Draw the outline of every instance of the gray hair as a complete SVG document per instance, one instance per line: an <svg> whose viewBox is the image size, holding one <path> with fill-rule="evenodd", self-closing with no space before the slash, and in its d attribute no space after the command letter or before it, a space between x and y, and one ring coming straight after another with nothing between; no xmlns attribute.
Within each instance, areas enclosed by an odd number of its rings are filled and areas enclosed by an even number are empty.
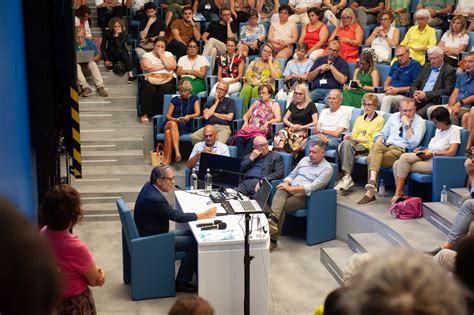
<svg viewBox="0 0 474 315"><path fill-rule="evenodd" d="M439 56L440 55L444 55L444 51L438 46L434 46L430 48L427 51L428 56L433 55Z"/></svg>
<svg viewBox="0 0 474 315"><path fill-rule="evenodd" d="M156 183L157 179L165 177L166 172L169 170L171 170L171 167L167 165L163 166L158 166L154 167L150 175L150 182L154 184Z"/></svg>
<svg viewBox="0 0 474 315"><path fill-rule="evenodd" d="M350 286L354 284L356 279L359 272L365 268L372 259L374 255L367 253L361 253L363 254L356 253L350 257L348 261L346 270L344 270L344 275L343 282L345 286Z"/></svg>
<svg viewBox="0 0 474 315"><path fill-rule="evenodd" d="M426 9L421 9L417 11L416 11L414 15L414 18L420 17L424 17L429 19L431 15L430 16L430 12Z"/></svg>
<svg viewBox="0 0 474 315"><path fill-rule="evenodd" d="M319 147L324 151L326 151L327 145L327 144L320 139L318 138L320 137L316 137L312 139L310 143L310 147L318 146Z"/></svg>

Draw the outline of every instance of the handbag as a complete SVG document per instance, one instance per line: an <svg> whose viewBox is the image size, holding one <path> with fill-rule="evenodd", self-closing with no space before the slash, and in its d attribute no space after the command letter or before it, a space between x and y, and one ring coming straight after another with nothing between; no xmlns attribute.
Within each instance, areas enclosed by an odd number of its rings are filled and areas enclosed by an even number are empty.
<svg viewBox="0 0 474 315"><path fill-rule="evenodd" d="M170 73L149 73L151 74L146 74L146 79L150 84L157 85L161 85L166 83L170 81L173 77L174 76Z"/></svg>
<svg viewBox="0 0 474 315"><path fill-rule="evenodd" d="M160 143L158 143L155 150L150 151L150 155L151 163L153 167L163 165L164 153L164 149L165 151L164 145Z"/></svg>
<svg viewBox="0 0 474 315"><path fill-rule="evenodd" d="M144 40L140 43L140 45L139 46L144 49L144 50L149 51L153 50L154 46L153 41L152 41L148 38Z"/></svg>
<svg viewBox="0 0 474 315"><path fill-rule="evenodd" d="M395 204L390 207L390 211L392 215L399 219L403 220L416 218L421 217L423 213L422 210L422 199L418 197L400 197Z"/></svg>

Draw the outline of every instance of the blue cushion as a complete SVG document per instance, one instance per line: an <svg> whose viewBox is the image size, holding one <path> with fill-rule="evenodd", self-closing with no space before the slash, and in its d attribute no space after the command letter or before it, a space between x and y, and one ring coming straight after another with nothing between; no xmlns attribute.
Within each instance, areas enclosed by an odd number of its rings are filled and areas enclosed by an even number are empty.
<svg viewBox="0 0 474 315"><path fill-rule="evenodd" d="M175 260L181 260L185 258L186 258L186 252L182 251L178 251L180 252L175 252Z"/></svg>
<svg viewBox="0 0 474 315"><path fill-rule="evenodd" d="M415 173L411 173L410 175L410 179L411 179L418 182L423 183L432 183L432 175L430 174Z"/></svg>
<svg viewBox="0 0 474 315"><path fill-rule="evenodd" d="M286 214L292 216L297 217L307 217L307 210L305 209L299 209L301 210L297 210L293 212L289 212Z"/></svg>
<svg viewBox="0 0 474 315"><path fill-rule="evenodd" d="M325 157L335 158L337 155L337 151L335 150L329 150L325 152Z"/></svg>
<svg viewBox="0 0 474 315"><path fill-rule="evenodd" d="M368 156L362 156L358 157L355 161L358 165L359 164L367 165L368 164L367 157Z"/></svg>

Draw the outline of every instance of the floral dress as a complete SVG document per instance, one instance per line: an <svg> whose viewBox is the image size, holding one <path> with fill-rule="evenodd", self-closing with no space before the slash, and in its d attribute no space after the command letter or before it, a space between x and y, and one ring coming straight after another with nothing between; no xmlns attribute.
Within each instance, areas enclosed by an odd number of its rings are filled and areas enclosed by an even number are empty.
<svg viewBox="0 0 474 315"><path fill-rule="evenodd" d="M275 117L272 109L275 102L273 100L265 104L259 100L257 104L253 109L250 116L248 126L252 129L260 129L265 123L265 122L269 121ZM270 134L271 130L271 126L269 125L266 135Z"/></svg>
<svg viewBox="0 0 474 315"><path fill-rule="evenodd" d="M221 76L222 74L222 78L234 78L238 77L239 67L241 61L242 63L245 59L245 57L240 55L234 55L232 59L231 59L227 54L218 56L218 62L221 67L222 71Z"/></svg>

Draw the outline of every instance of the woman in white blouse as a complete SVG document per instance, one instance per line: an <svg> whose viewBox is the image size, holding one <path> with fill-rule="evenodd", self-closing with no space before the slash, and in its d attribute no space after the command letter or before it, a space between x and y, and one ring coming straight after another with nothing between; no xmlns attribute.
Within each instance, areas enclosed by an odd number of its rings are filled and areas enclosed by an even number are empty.
<svg viewBox="0 0 474 315"><path fill-rule="evenodd" d="M435 135L429 143L428 148L424 149L417 148L411 153L403 153L393 166L393 171L396 183L396 190L391 202L393 204L403 195L405 182L410 172L414 172L428 174L432 174L432 158L435 156L454 156L460 143L460 127L451 124L450 113L445 107L438 107L431 113L431 119L437 128Z"/></svg>
<svg viewBox="0 0 474 315"><path fill-rule="evenodd" d="M90 28L89 22L89 18L91 14L91 12L90 8L86 5L81 5L76 9L75 14L75 26L79 26L84 29L86 34L86 38L92 39L92 34Z"/></svg>
<svg viewBox="0 0 474 315"><path fill-rule="evenodd" d="M469 37L466 33L467 26L467 22L465 17L461 15L457 15L452 18L449 29L442 37L438 46L443 49L445 56L444 61L456 68L458 63L458 53L465 51L467 46L469 42Z"/></svg>
<svg viewBox="0 0 474 315"><path fill-rule="evenodd" d="M392 23L394 19L394 14L390 11L382 11L379 16L378 19L380 26L374 28L373 33L366 39L365 46L373 48L379 60L383 62L390 62L392 55L392 49L398 45L400 41L400 33L399 29L393 26Z"/></svg>
<svg viewBox="0 0 474 315"><path fill-rule="evenodd" d="M276 58L282 58L287 59L291 57L293 53L292 45L298 40L298 32L297 27L295 23L288 20L289 15L292 13L290 5L284 5L280 6L279 11L279 21L271 24L268 34L268 42L271 43L276 53L277 53Z"/></svg>
<svg viewBox="0 0 474 315"><path fill-rule="evenodd" d="M176 74L183 80L187 80L191 83L192 87L191 95L195 95L200 92L205 91L206 88L205 83L205 79L208 67L210 66L209 62L207 58L203 56L198 54L199 48L199 44L195 39L191 39L187 45L187 54L178 59Z"/></svg>

